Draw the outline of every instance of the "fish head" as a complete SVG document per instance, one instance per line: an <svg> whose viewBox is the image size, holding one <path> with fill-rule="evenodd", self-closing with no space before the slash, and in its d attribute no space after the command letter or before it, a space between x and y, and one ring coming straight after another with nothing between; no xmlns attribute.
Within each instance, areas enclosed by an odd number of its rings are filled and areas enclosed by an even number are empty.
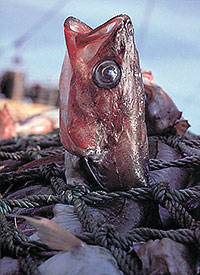
<svg viewBox="0 0 200 275"><path fill-rule="evenodd" d="M96 180L107 190L126 189L133 187L147 185L148 163L148 148L145 118L145 101L140 69L138 54L135 46L133 34L134 30L130 18L126 15L118 15L97 28L93 29L77 19L72 17L67 18L64 24L65 34L67 49L60 77L60 132L61 142L68 152L85 158Z"/></svg>

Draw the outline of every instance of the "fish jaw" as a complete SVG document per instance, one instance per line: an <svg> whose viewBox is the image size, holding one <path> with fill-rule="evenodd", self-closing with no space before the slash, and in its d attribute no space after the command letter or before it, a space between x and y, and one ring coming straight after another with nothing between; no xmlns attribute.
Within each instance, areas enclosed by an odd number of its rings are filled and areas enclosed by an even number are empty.
<svg viewBox="0 0 200 275"><path fill-rule="evenodd" d="M100 183L102 187L108 190L128 189L132 187L143 186L147 185L148 163L148 146L145 119L145 103L143 87L140 70L138 54L134 44L133 29L130 18L126 15L120 15L113 18L104 24L93 30L83 23L73 18L69 18L65 23L65 32L67 47L67 51L63 65L60 80L60 131L61 141L67 151L73 154L87 158L91 170L95 177ZM104 61L113 62L118 66L121 73L119 82L113 87L103 87L94 81L94 73L97 69Z"/></svg>

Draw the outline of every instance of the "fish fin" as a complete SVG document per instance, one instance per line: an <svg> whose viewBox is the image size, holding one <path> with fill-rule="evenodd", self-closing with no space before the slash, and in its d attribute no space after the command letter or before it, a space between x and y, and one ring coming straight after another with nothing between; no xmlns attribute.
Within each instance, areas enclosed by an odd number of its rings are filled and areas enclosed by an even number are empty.
<svg viewBox="0 0 200 275"><path fill-rule="evenodd" d="M14 174L21 171L32 168L39 167L41 165L46 165L50 163L53 163L61 166L62 168L64 165L64 152L60 153L58 153L54 155L43 157L42 157L39 159L34 160L23 165L17 170L13 172Z"/></svg>
<svg viewBox="0 0 200 275"><path fill-rule="evenodd" d="M85 245L81 240L70 233L66 230L50 220L46 218L40 218L38 219L30 217L24 216L18 216L22 218L23 218L36 228L39 237L41 241L42 241L48 246L53 249L58 250L66 251L70 251L75 248L79 248Z"/></svg>

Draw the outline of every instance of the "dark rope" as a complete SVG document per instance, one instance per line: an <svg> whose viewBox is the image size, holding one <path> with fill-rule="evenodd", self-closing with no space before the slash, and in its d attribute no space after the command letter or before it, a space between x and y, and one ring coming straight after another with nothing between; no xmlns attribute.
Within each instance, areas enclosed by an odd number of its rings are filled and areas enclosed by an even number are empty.
<svg viewBox="0 0 200 275"><path fill-rule="evenodd" d="M150 169L151 171L158 170L166 168L174 167L185 168L197 167L200 166L200 155L198 156L194 155L196 156L191 156L180 159L175 160L171 161L164 161L160 159L151 159L150 162Z"/></svg>
<svg viewBox="0 0 200 275"><path fill-rule="evenodd" d="M168 145L176 149L182 153L183 154L185 154L189 156L196 155L200 155L200 148L196 146L196 140L194 140L190 141L190 144L188 144L188 140L183 138L184 139L181 139L177 136L170 136L168 137L164 136L160 136L159 139Z"/></svg>

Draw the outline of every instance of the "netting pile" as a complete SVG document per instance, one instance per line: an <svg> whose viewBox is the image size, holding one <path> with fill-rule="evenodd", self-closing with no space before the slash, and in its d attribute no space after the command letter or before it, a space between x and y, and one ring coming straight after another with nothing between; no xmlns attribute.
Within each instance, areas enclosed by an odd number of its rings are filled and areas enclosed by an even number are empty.
<svg viewBox="0 0 200 275"><path fill-rule="evenodd" d="M58 130L46 135L39 135L23 136L6 140L0 142L0 159L4 162L10 160L14 160L13 168L6 172L4 171L0 173L0 189L1 193L0 206L0 230L2 251L2 255L7 255L18 259L20 265L21 271L27 274L40 274L37 268L38 260L43 261L51 255L51 251L47 246L35 241L30 241L28 237L20 232L16 227L14 214L16 209L22 209L20 213L27 215L35 214L37 209L49 210L48 207L59 203L73 205L78 218L82 225L85 232L77 236L87 243L101 246L110 250L112 254L116 259L120 269L126 274L140 274L141 270L141 263L136 254L129 252L133 242L145 242L149 240L161 239L166 237L180 243L193 245L197 252L200 248L200 222L193 217L190 212L191 199L197 203L200 203L200 184L186 189L178 190L172 188L166 183L160 184L156 184L151 187L133 188L128 191L104 192L106 191L92 191L84 185L74 186L67 185L65 180L64 167L59 166L52 161L46 164L37 165L19 170L22 165L41 159L58 154L63 152L59 137ZM100 205L111 200L119 199L117 198L122 197L137 201L153 201L168 209L171 216L175 219L179 226L177 230L163 230L148 228L136 228L123 234L116 231L116 229L110 224L101 225L90 213L88 206ZM168 167L177 167L194 168L196 174L200 173L200 138L195 136L180 139L174 136L166 137L157 137L169 145L182 152L185 157L180 159L169 162L154 159L150 160L150 170L162 169ZM51 187L52 193L31 195L23 198L10 198L10 194L25 187L30 189L39 182L43 185Z"/></svg>

